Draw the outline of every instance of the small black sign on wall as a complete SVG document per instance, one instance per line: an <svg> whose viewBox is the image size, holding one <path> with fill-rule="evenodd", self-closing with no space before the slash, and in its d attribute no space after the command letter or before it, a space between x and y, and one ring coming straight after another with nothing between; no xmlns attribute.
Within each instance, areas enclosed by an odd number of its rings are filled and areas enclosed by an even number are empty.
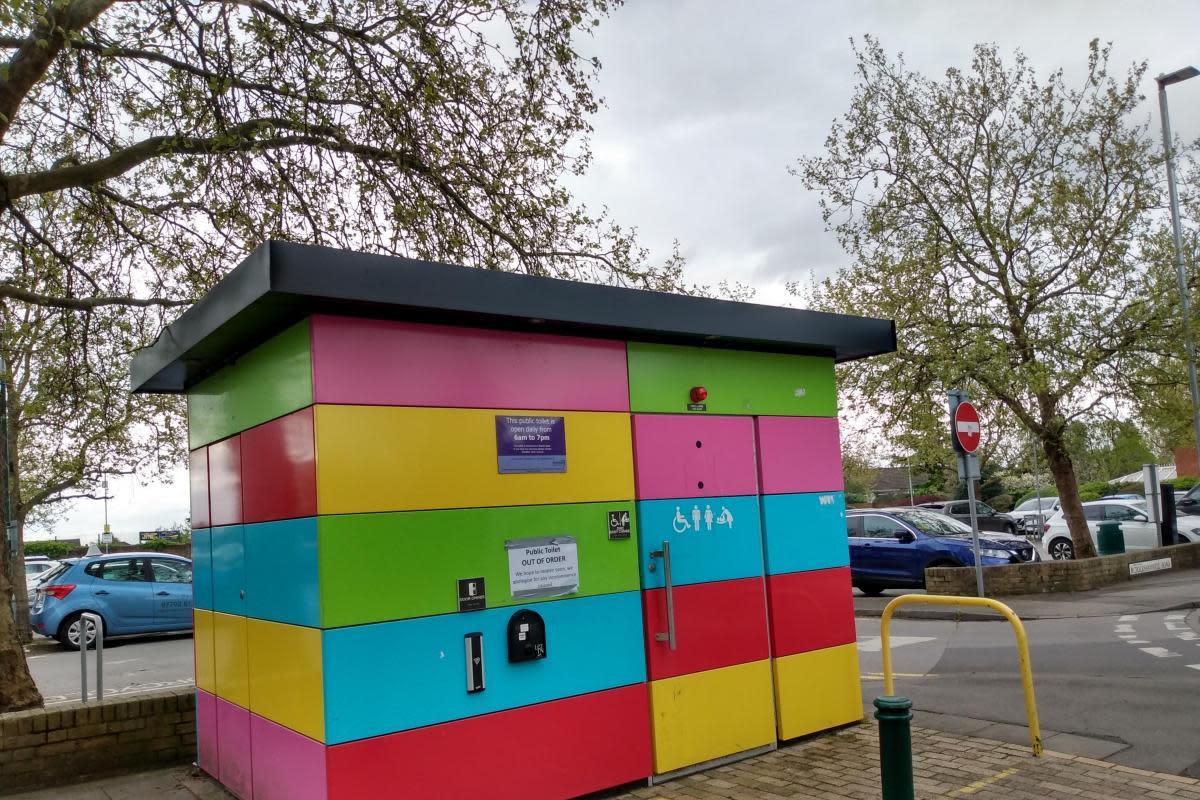
<svg viewBox="0 0 1200 800"><path fill-rule="evenodd" d="M627 510L619 511L608 511L608 536L609 540L629 539L631 535L631 527L630 512Z"/></svg>
<svg viewBox="0 0 1200 800"><path fill-rule="evenodd" d="M458 608L460 612L465 611L484 610L486 605L485 581L483 577L465 579L458 579Z"/></svg>

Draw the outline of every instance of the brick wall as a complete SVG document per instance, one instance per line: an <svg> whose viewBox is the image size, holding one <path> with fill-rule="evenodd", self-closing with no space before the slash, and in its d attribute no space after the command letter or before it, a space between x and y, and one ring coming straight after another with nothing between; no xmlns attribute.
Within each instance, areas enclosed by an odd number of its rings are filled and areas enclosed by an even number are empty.
<svg viewBox="0 0 1200 800"><path fill-rule="evenodd" d="M191 687L130 696L114 696L99 702L62 704L50 708L0 714L0 795L28 789L42 788L103 775L162 765L185 764L195 759L195 693Z"/></svg>
<svg viewBox="0 0 1200 800"><path fill-rule="evenodd" d="M1129 574L1129 564L1168 557L1172 559L1172 569L1192 569L1200 567L1200 542L1130 552L1119 555L1069 561L1050 561L983 567L985 593L990 597L1055 592L1085 591L1139 578ZM975 580L973 567L942 568L926 569L926 588L929 593L962 596L975 596Z"/></svg>

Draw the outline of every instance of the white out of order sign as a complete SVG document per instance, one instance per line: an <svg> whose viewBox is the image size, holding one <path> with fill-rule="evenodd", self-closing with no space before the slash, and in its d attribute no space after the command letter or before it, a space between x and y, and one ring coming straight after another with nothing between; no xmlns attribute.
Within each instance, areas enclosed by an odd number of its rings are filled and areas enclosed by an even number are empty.
<svg viewBox="0 0 1200 800"><path fill-rule="evenodd" d="M516 599L560 596L577 592L579 585L579 571L577 543L573 536L556 536L516 540L510 540L505 543L508 559L511 596Z"/></svg>

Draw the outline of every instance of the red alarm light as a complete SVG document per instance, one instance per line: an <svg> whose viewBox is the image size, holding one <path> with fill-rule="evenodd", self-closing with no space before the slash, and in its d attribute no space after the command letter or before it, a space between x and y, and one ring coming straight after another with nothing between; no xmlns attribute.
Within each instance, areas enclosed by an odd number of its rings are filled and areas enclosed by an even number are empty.
<svg viewBox="0 0 1200 800"><path fill-rule="evenodd" d="M702 386L692 387L690 391L690 396L693 403L700 403L706 400L708 393L707 389Z"/></svg>

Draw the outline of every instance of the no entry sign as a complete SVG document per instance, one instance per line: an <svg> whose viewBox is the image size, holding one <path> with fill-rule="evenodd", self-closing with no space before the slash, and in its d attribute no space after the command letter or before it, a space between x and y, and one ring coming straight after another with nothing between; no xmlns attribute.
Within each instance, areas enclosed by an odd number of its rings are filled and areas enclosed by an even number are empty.
<svg viewBox="0 0 1200 800"><path fill-rule="evenodd" d="M981 430L980 419L977 409L968 401L962 401L957 406L954 413L953 426L953 433L955 441L962 452L971 453L975 452L979 445L981 437Z"/></svg>

